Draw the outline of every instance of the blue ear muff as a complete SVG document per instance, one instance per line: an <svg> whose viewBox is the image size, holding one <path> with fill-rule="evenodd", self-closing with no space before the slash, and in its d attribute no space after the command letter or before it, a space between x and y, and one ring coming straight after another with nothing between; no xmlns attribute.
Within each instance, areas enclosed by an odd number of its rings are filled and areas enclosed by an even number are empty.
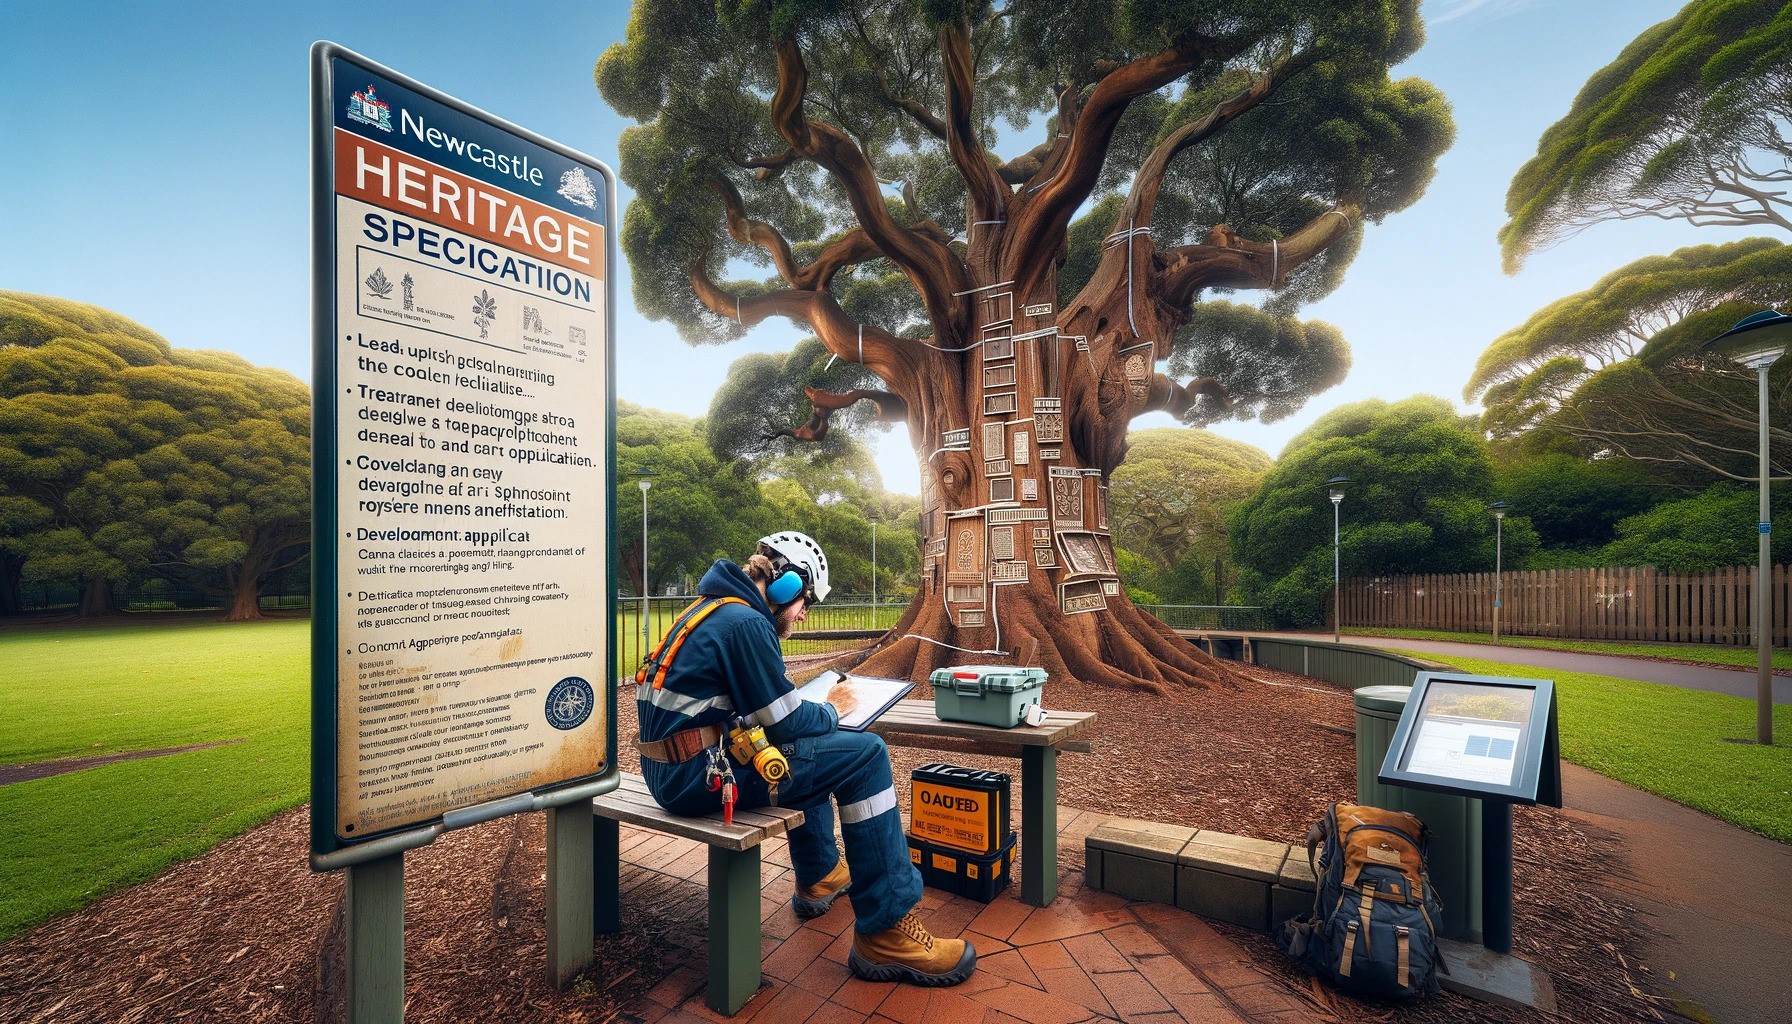
<svg viewBox="0 0 1792 1024"><path fill-rule="evenodd" d="M767 596L769 603L776 607L785 605L793 601L802 593L804 584L801 576L793 571L785 571L767 586Z"/></svg>

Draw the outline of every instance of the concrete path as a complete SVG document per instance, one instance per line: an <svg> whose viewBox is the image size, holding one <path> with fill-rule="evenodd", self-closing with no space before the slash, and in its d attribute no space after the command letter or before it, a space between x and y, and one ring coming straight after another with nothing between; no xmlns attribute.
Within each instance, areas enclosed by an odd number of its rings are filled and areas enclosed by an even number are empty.
<svg viewBox="0 0 1792 1024"><path fill-rule="evenodd" d="M1757 676L1754 669L1715 668L1620 656L1442 641L1349 635L1342 637L1342 643L1534 666L1666 684L1691 689L1727 694L1752 700L1756 697ZM1792 675L1778 673L1772 681L1774 704L1792 704ZM1306 633L1293 634L1255 633L1251 635L1284 636L1310 640L1322 635Z"/></svg>
<svg viewBox="0 0 1792 1024"><path fill-rule="evenodd" d="M1644 953L1652 977L1696 1005L1718 1024L1782 1024L1792 1020L1792 921L1785 909L1792 905L1792 846L1759 836L1657 796L1637 790L1580 767L1563 764L1565 814L1624 837L1629 863L1615 866L1605 883L1640 911L1649 928Z"/></svg>

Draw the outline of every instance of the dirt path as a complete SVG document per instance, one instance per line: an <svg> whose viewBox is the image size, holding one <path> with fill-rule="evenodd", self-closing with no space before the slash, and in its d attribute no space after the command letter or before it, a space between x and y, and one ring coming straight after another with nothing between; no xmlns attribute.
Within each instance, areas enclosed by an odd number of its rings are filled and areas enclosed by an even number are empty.
<svg viewBox="0 0 1792 1024"><path fill-rule="evenodd" d="M240 739L165 748L19 764L0 765L0 786L54 776L115 763L211 749L244 742Z"/></svg>

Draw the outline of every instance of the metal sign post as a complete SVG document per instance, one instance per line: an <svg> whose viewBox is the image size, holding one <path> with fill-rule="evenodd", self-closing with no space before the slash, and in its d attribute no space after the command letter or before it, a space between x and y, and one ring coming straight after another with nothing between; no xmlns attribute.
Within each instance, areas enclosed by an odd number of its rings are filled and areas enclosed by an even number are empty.
<svg viewBox="0 0 1792 1024"><path fill-rule="evenodd" d="M550 900L583 901L583 911L550 908L550 975L562 985L591 959L590 797L616 786L613 579L610 544L613 510L615 183L604 165L324 41L312 47L313 380L313 727L311 867L318 871L348 868L350 1019L392 1021L402 1016L402 854L444 832L519 811L582 807L585 837L569 837L580 818L550 814Z"/></svg>

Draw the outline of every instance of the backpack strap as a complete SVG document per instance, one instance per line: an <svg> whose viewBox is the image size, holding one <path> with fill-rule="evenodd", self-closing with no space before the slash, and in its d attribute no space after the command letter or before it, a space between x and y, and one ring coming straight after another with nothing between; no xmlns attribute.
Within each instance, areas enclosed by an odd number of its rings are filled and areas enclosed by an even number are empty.
<svg viewBox="0 0 1792 1024"><path fill-rule="evenodd" d="M1395 931L1395 936L1397 947L1397 985L1403 989L1410 987L1410 929L1405 926L1396 926Z"/></svg>
<svg viewBox="0 0 1792 1024"><path fill-rule="evenodd" d="M1364 945L1365 955L1373 956L1371 944L1370 926L1373 900L1377 893L1377 883L1371 879L1364 888L1359 891L1358 910L1358 917L1361 923L1361 930Z"/></svg>
<svg viewBox="0 0 1792 1024"><path fill-rule="evenodd" d="M692 631L716 610L728 604L748 605L745 599L729 596L713 599L700 598L681 612L681 616L664 638L659 646L636 673L637 684L644 684L651 674L654 689L662 688L672 662Z"/></svg>

